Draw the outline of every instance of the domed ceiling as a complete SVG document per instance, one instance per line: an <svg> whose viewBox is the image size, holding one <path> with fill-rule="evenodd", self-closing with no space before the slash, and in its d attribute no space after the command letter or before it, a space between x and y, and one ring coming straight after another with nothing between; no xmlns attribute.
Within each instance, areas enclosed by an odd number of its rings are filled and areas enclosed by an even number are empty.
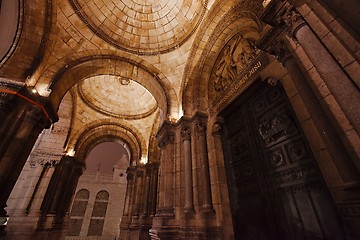
<svg viewBox="0 0 360 240"><path fill-rule="evenodd" d="M82 99L88 106L97 111L110 116L128 119L135 119L144 118L152 114L157 108L156 100L148 90L138 83L132 80L116 76L108 75L99 75L84 80L78 84L78 91Z"/></svg>
<svg viewBox="0 0 360 240"><path fill-rule="evenodd" d="M86 25L101 38L110 44L120 49L130 52L140 54L157 54L171 51L183 44L194 32L200 23L206 11L207 0L103 0L69 0L75 11Z"/></svg>

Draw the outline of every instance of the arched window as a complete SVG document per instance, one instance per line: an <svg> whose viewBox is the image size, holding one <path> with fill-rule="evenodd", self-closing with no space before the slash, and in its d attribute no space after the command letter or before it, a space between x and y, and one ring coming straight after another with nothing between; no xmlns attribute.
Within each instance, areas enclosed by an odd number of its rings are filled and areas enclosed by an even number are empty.
<svg viewBox="0 0 360 240"><path fill-rule="evenodd" d="M90 194L88 190L84 189L81 189L76 193L70 216L70 222L68 231L68 235L71 236L79 236L80 234L81 229L83 221L83 220L87 206L89 197Z"/></svg>
<svg viewBox="0 0 360 240"><path fill-rule="evenodd" d="M104 225L105 217L107 209L109 197L109 193L107 191L103 190L97 194L93 210L89 228L88 232L88 236L101 236L102 234L103 229Z"/></svg>

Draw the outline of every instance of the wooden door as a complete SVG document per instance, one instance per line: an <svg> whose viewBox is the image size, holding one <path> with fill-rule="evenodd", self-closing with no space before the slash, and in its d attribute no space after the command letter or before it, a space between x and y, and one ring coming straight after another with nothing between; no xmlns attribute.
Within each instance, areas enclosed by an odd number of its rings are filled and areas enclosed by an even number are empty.
<svg viewBox="0 0 360 240"><path fill-rule="evenodd" d="M235 239L272 239L276 240L285 239L342 239L342 233L337 216L330 197L299 124L283 89L280 85L272 86L258 81L223 112L226 132L223 141L234 224Z"/></svg>

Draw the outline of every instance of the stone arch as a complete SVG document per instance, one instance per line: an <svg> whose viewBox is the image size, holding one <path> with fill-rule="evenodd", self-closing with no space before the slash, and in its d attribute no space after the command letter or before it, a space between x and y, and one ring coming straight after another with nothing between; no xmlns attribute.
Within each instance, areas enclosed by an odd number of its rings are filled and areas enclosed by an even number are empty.
<svg viewBox="0 0 360 240"><path fill-rule="evenodd" d="M67 91L73 86L82 80L91 77L99 75L110 75L129 78L140 84L148 90L155 98L162 113L161 118L163 120L178 113L178 101L175 92L168 79L159 70L149 63L138 57L124 53L120 56L116 55L112 52L107 52L106 54L90 52L92 53L83 52L81 57L68 63L63 59L51 66L40 75L35 87L49 89L50 94L49 98L52 106L56 109ZM61 68L56 64L64 64ZM47 78L51 74L51 79Z"/></svg>
<svg viewBox="0 0 360 240"><path fill-rule="evenodd" d="M204 29L199 32L196 39L190 55L189 60L186 66L183 82L182 100L184 112L189 115L198 110L205 111L209 107L208 94L208 90L209 78L217 58L225 45L237 34L244 34L251 35L251 38L258 39L262 25L258 17L262 7L260 1L252 1L252 3L247 1L242 1L238 3L220 2L214 6L209 14L208 19L205 21L208 25L200 29ZM216 21L216 27L211 26L210 23L214 24ZM201 43L205 46L200 48ZM219 8L225 11L218 11Z"/></svg>
<svg viewBox="0 0 360 240"><path fill-rule="evenodd" d="M31 76L38 66L44 56L45 46L51 30L51 20L53 13L52 0L44 0L36 2L36 7L33 7L34 3L31 1L18 0L19 8L19 14L16 34L13 42L6 55L0 60L0 76L7 77L20 81L25 81L28 76ZM34 28L42 30L34 32ZM27 53L25 58L23 53Z"/></svg>
<svg viewBox="0 0 360 240"><path fill-rule="evenodd" d="M130 153L130 164L135 163L139 161L141 157L147 153L147 146L144 139L141 138L139 133L133 128L116 123L104 122L105 121L100 121L90 125L85 129L78 131L68 143L66 149L68 152L72 148L75 152L77 157L80 161L84 162L87 156L91 150L97 145L103 142L109 141L124 142L127 146Z"/></svg>

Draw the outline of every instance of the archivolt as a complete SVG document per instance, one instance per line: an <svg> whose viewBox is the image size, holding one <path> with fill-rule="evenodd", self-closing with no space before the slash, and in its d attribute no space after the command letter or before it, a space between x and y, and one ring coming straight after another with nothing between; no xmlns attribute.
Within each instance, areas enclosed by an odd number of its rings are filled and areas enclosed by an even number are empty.
<svg viewBox="0 0 360 240"><path fill-rule="evenodd" d="M141 135L133 128L115 123L111 123L102 121L99 121L94 123L87 127L87 129L83 129L76 134L74 136L71 141L67 144L67 148L71 148L73 146L76 153L76 156L79 160L84 161L92 148L100 143L107 141L113 141L119 139L125 143L126 143L130 150L131 159L129 163L138 162L142 155L142 154L147 152L147 147L145 141L140 137Z"/></svg>
<svg viewBox="0 0 360 240"><path fill-rule="evenodd" d="M209 78L217 57L225 45L232 37L240 32L248 32L252 31L258 33L261 28L261 24L256 13L259 4L261 7L261 1L254 1L253 6L246 1L241 1L228 10L226 14L221 11L217 11L218 6L214 6L209 18L221 17L214 29L209 25L208 27L198 34L185 70L183 90L182 96L183 108L187 114L188 113L198 109L204 111L207 109L209 102L207 101L208 93L208 86ZM204 48L199 48L201 42L206 45Z"/></svg>
<svg viewBox="0 0 360 240"><path fill-rule="evenodd" d="M144 86L155 98L159 107L164 114L164 119L170 115L171 111L177 111L178 107L178 103L175 92L171 85L164 75L161 73L154 67L141 59L134 60L134 57L128 58L111 55L96 55L92 56L86 56L67 64L56 72L49 88L53 91L50 96L50 101L55 110L57 109L62 98L69 89L80 81L93 76L100 75L110 75L126 77L135 81ZM136 72L141 72L141 74L137 74ZM126 65L126 69L124 69L124 65Z"/></svg>

